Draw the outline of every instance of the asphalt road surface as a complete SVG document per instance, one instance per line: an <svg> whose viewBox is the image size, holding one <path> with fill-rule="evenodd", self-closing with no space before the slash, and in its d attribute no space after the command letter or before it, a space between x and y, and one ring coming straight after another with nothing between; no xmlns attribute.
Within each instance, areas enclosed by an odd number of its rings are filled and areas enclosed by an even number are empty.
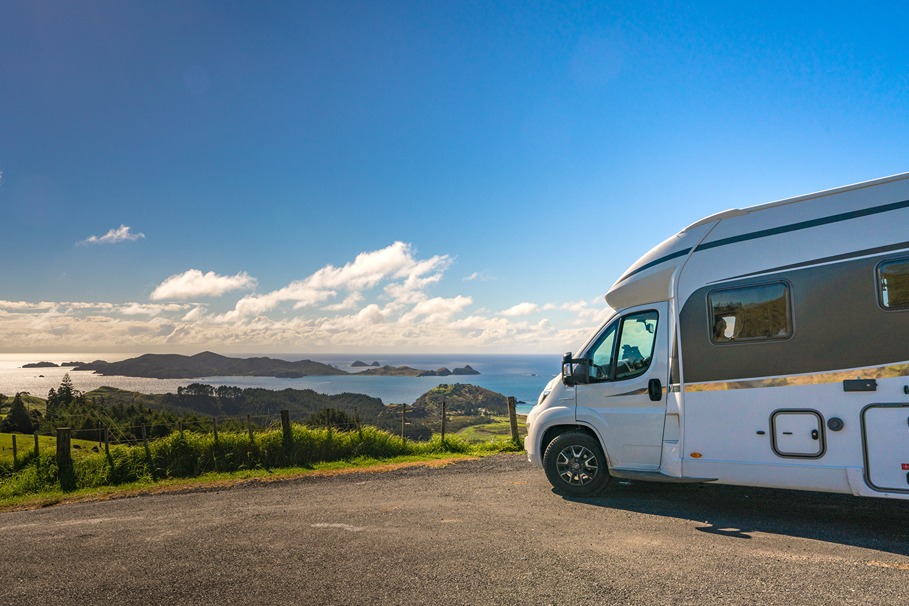
<svg viewBox="0 0 909 606"><path fill-rule="evenodd" d="M615 604L751 604L774 605L909 604L909 502L708 485L682 486L614 482L602 498L568 500L552 492L541 470L531 468L520 455L500 455L438 469L410 468L384 473L368 473L58 506L41 510L0 514L0 604L428 604L610 605Z"/></svg>

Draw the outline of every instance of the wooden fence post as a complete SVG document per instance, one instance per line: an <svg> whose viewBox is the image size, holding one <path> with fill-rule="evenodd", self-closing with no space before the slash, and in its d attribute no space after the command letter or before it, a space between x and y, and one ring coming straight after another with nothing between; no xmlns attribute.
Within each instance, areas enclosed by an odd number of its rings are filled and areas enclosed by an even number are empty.
<svg viewBox="0 0 909 606"><path fill-rule="evenodd" d="M11 437L12 437L13 464L13 468L15 469L17 462L17 440L16 435L14 432Z"/></svg>
<svg viewBox="0 0 909 606"><path fill-rule="evenodd" d="M516 397L508 396L507 400L509 416L512 439L516 446L521 446L518 430L516 408Z"/></svg>
<svg viewBox="0 0 909 606"><path fill-rule="evenodd" d="M216 417L213 417L212 419L214 438L215 445L219 444L218 443L218 422Z"/></svg>
<svg viewBox="0 0 909 606"><path fill-rule="evenodd" d="M250 444L254 441L253 431L251 421L251 415L247 413L246 418L247 426Z"/></svg>
<svg viewBox="0 0 909 606"><path fill-rule="evenodd" d="M281 417L282 431L283 437L285 444L290 444L292 440L292 436L290 420L289 415L289 410L281 410L280 413Z"/></svg>
<svg viewBox="0 0 909 606"><path fill-rule="evenodd" d="M37 459L39 455L39 440L38 433L36 430L34 433L34 453L35 459Z"/></svg>
<svg viewBox="0 0 909 606"><path fill-rule="evenodd" d="M147 459L150 461L151 458L147 434L146 424L142 424L141 427L141 434L144 448Z"/></svg>
<svg viewBox="0 0 909 606"><path fill-rule="evenodd" d="M105 426L104 433L104 443L105 455L110 458L110 450L109 445L110 447L109 429Z"/></svg>
<svg viewBox="0 0 909 606"><path fill-rule="evenodd" d="M407 403L402 404L401 427L401 438L406 441L405 431L406 419L406 415Z"/></svg>
<svg viewBox="0 0 909 606"><path fill-rule="evenodd" d="M443 444L445 440L446 420L446 402L444 399L442 403L441 420L441 440Z"/></svg>
<svg viewBox="0 0 909 606"><path fill-rule="evenodd" d="M75 479L71 454L71 428L57 428L57 448L56 455L60 485L63 490L73 490L75 487Z"/></svg>

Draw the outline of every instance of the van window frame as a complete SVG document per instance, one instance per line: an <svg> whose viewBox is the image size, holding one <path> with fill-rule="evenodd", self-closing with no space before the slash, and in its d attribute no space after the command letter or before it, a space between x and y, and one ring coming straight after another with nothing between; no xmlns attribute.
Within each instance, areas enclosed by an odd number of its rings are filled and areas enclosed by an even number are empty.
<svg viewBox="0 0 909 606"><path fill-rule="evenodd" d="M909 304L897 307L884 305L884 295L881 271L883 265L894 263L900 263L909 265L909 255L894 257L883 259L876 264L874 269L875 287L878 306L884 311L888 313L896 313L909 311Z"/></svg>
<svg viewBox="0 0 909 606"><path fill-rule="evenodd" d="M618 315L605 324L603 328L590 343L584 351L584 358L592 363L594 351L611 328L615 326L611 357L607 376L602 378L588 377L588 384L595 384L624 381L637 378L643 375L651 368L656 347L656 338L660 329L661 315L658 309L640 309L626 314ZM635 316L648 313L656 314L656 327L654 331L651 352L647 365L636 373L616 378L616 371L618 360L618 350L624 331L626 320Z"/></svg>
<svg viewBox="0 0 909 606"><path fill-rule="evenodd" d="M744 345L751 345L765 343L782 343L790 340L796 335L796 322L793 303L792 290L792 285L790 281L785 279L777 279L717 288L708 291L705 298L707 319L707 330L710 343L717 346ZM749 337L741 339L732 339L717 341L714 337L713 329L715 321L713 304L710 297L716 293L754 288L772 285L783 285L785 290L787 325L790 333L784 337Z"/></svg>

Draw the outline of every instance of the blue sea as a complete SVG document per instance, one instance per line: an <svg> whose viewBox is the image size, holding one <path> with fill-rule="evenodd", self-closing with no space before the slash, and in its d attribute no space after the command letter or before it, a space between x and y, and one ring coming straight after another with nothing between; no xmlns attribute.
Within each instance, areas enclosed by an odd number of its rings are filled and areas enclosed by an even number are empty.
<svg viewBox="0 0 909 606"><path fill-rule="evenodd" d="M481 375L435 377L345 376L317 376L298 378L247 377L208 377L190 380L158 379L96 375L90 372L76 372L69 368L22 369L24 364L42 361L61 363L72 361L88 362L98 359L114 361L134 356L127 354L25 353L21 354L0 354L0 392L8 395L22 390L44 398L50 389L58 387L64 374L68 372L77 390L88 391L104 385L144 393L175 393L178 387L197 382L218 386L223 385L272 389L311 389L324 394L361 393L380 398L385 403L412 403L421 395L439 384L463 383L474 384L518 399L518 411L525 414L532 407L544 386L560 369L560 355L426 354L255 354L286 360L308 359L332 365L342 370L354 373L365 369L350 366L357 360L370 364L377 361L381 365L404 366L427 370L445 367L450 370L468 365L479 371ZM231 357L249 357L254 354L230 354Z"/></svg>

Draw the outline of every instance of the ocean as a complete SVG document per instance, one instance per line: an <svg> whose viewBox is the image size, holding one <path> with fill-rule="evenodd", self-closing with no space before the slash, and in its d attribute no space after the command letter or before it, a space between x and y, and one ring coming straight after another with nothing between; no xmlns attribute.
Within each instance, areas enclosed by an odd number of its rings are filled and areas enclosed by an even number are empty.
<svg viewBox="0 0 909 606"><path fill-rule="evenodd" d="M437 377L346 376L316 376L296 378L250 377L207 377L195 379L152 379L116 376L101 376L87 371L74 371L70 368L21 368L25 364L46 361L58 364L71 361L88 362L99 359L111 362L133 357L134 354L27 353L23 354L0 354L0 393L8 395L24 391L45 398L50 389L58 387L64 375L68 372L76 390L87 391L106 386L144 393L176 393L177 388L192 383L273 389L310 389L324 394L361 393L380 398L385 403L412 403L421 395L439 384L463 383L474 384L518 399L518 412L526 414L535 403L543 387L560 369L560 355L426 354L355 354L256 354L290 361L308 359L332 365L348 372L363 370L350 366L357 360L370 364L377 361L380 365L405 366L428 370L445 367L450 370L469 365L482 374L476 375ZM229 354L233 357L250 357L254 354Z"/></svg>

